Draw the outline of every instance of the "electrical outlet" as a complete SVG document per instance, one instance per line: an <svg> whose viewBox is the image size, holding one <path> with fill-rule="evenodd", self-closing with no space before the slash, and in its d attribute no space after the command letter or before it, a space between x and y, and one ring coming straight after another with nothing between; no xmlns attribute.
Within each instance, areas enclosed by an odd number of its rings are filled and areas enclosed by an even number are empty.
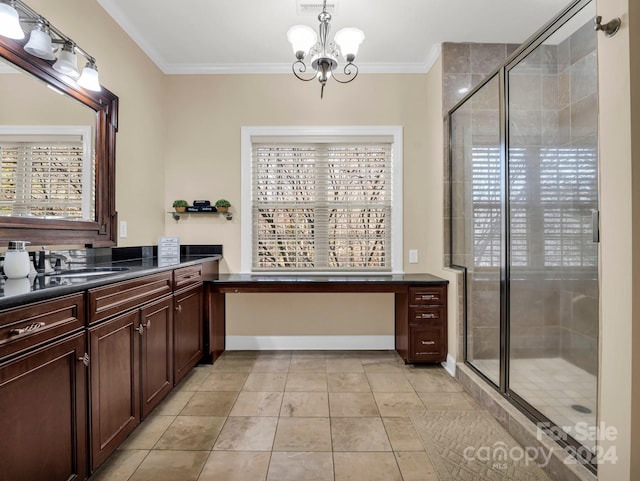
<svg viewBox="0 0 640 481"><path fill-rule="evenodd" d="M120 238L126 238L127 236L127 222L125 221L120 221L119 224L119 234Z"/></svg>
<svg viewBox="0 0 640 481"><path fill-rule="evenodd" d="M413 264L417 264L418 262L418 250L414 249L410 250L409 251L409 263Z"/></svg>

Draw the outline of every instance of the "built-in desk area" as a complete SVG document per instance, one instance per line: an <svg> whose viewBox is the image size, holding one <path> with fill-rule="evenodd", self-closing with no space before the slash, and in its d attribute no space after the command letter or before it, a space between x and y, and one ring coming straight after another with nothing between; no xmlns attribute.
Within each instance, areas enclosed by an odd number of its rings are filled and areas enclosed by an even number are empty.
<svg viewBox="0 0 640 481"><path fill-rule="evenodd" d="M213 360L217 359L225 350L225 298L226 294L244 293L393 293L395 306L395 348L405 363L428 362L445 362L447 354L447 280L428 274L382 275L363 276L359 275L340 276L322 275L262 275L240 274L217 274L204 277L207 300L206 307L208 311L206 316L209 320L208 346Z"/></svg>

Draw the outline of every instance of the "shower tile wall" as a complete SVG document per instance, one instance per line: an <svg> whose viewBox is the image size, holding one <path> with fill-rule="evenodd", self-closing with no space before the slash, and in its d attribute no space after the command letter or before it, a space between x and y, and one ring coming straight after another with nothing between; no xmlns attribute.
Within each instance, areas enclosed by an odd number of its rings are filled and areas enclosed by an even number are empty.
<svg viewBox="0 0 640 481"><path fill-rule="evenodd" d="M465 96L467 92L479 83L504 62L507 57L516 49L517 45L507 44L452 43L444 43L442 47L443 67L443 115ZM498 303L499 295L499 272L488 274L491 278L490 282L474 282L473 270L467 276L467 292L471 299L468 306L476 306L477 316L467 341L474 346L469 349L477 359L499 359L499 343L495 342L499 333L495 319L499 319ZM482 126L493 128L496 134L498 115L497 93L486 89L487 93L475 97L472 105L462 107L464 112L460 111L456 120L456 128L467 128L470 132L472 124L478 128ZM450 257L455 264L473 266L473 254L472 239L455 239L456 244L451 252L445 252L445 265L449 265ZM457 223L456 232L462 232L472 213L468 212L454 212L451 220L448 197L445 206L445 249L448 251L450 230L447 226L451 222ZM458 329L459 352L463 352L464 334L462 313L464 312L464 292L460 289ZM449 192L449 150L448 126L445 126L445 166L444 191ZM468 190L461 181L458 186L454 186L454 195L459 196L453 206L469 206L470 202L463 202ZM464 158L464 151L458 150L453 156L459 159ZM454 174L454 178L463 179L462 175ZM495 137L494 141L499 144L499 138ZM454 161L454 169L459 165Z"/></svg>
<svg viewBox="0 0 640 481"><path fill-rule="evenodd" d="M465 96L467 91L471 89L502 64L507 57L518 47L514 44L453 43L444 43L442 47L443 67L443 114L447 113L453 106Z"/></svg>
<svg viewBox="0 0 640 481"><path fill-rule="evenodd" d="M545 210L548 206L541 201L541 160L544 149L558 147L559 118L558 105L559 91L557 46L542 45L520 63L509 74L510 175L511 222L512 228L511 240L510 319L510 354L512 359L533 358L560 358L560 288L562 284L549 279L546 273L544 223Z"/></svg>
<svg viewBox="0 0 640 481"><path fill-rule="evenodd" d="M563 202L583 204L593 197L593 208L597 208L597 181L596 170L597 148L597 87L596 48L592 25L588 23L557 45L543 45L511 71L509 78L510 138L512 152L523 151L521 162L515 153L510 156L516 175L526 172L533 179L540 179L540 185L533 183L512 188L512 208L517 208L520 194L523 198L522 205L528 208L528 222L538 226L546 226L542 218L555 208L559 211L568 207ZM521 240L526 246L529 258L520 263L515 253L512 258L511 303L511 358L561 357L593 374L597 373L597 348L598 304L597 279L584 278L584 270L565 252L557 259L550 259L549 235L541 227L529 229ZM550 200L544 196L545 182L542 161L546 148L547 156L557 158L558 177L570 183L577 182L584 195L578 200L575 196L562 200L562 185L557 186L557 199ZM582 256L597 259L596 243L583 249ZM544 266L545 272L538 281L531 271L531 266ZM577 162L581 170L576 170L577 181L561 171L572 172ZM549 279L550 272L557 280ZM513 230L512 239L518 234Z"/></svg>
<svg viewBox="0 0 640 481"><path fill-rule="evenodd" d="M517 47L506 45L444 44L443 48L443 113L451 125L445 131L448 155L451 193L449 219L451 230L449 258L452 264L463 267L464 291L460 312L466 313L466 331L461 330L460 346L465 346L465 361L541 419L548 419L593 451L594 445L578 437L578 426L595 426L597 411L597 348L599 312L597 243L592 242L592 209L598 208L597 121L597 60L592 11L585 9L504 71L508 155L504 164L500 119L500 77L487 78ZM466 88L474 89L484 77L485 82L460 106ZM506 347L500 326L503 313L508 323ZM509 265L504 265L506 242ZM506 267L508 279L501 286ZM454 113L446 115L457 104Z"/></svg>
<svg viewBox="0 0 640 481"><path fill-rule="evenodd" d="M518 66L517 74L511 76L510 93L512 140L525 147L582 148L595 154L597 146L597 127L593 110L597 107L596 93L595 40L591 25L587 24L558 45L549 45L542 47ZM513 312L516 323L512 328L511 355L520 358L544 357L548 358L561 357L594 374L597 369L597 350L598 302L597 281L562 277L557 281L546 279L537 280L529 274L519 282L516 275L511 284L512 294L518 301ZM495 272L486 272L483 280L474 280L473 238L468 231L466 236L455 238L451 257L455 263L470 267L467 282L468 305L473 311L467 340L468 354L471 359L499 359L498 331L499 327L499 285ZM516 45L495 44L445 43L442 48L443 62L443 115L467 93L463 89L473 88L498 66L516 49ZM456 113L456 128L489 129L497 123L498 110L492 91L477 96ZM523 238L530 256L544 256L544 239ZM451 220L447 202L445 221L453 222L459 233L471 212L454 212ZM457 188L454 184L454 208L471 202L461 202L468 192L462 182ZM454 158L463 158L465 153L453 151ZM449 172L449 158L446 154L445 172ZM454 178L465 179L464 175L454 173Z"/></svg>
<svg viewBox="0 0 640 481"><path fill-rule="evenodd" d="M593 164L597 163L597 65L596 42L592 24L588 23L558 46L558 128L561 143L573 149L578 149L593 159ZM572 289L564 289L561 293L561 310L562 314L560 348L560 356L593 374L597 373L599 295L597 279L575 281ZM592 181L592 188L597 190L597 178ZM592 255L597 256L596 246L594 243Z"/></svg>

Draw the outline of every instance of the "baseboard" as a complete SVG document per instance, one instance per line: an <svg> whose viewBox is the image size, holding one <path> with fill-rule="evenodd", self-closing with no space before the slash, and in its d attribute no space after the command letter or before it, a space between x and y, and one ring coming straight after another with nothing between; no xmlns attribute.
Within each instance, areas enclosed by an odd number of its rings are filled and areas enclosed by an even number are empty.
<svg viewBox="0 0 640 481"><path fill-rule="evenodd" d="M445 362L441 363L441 364L448 373L453 377L455 377L456 371L456 362L455 358L452 357L451 354L447 354L447 358Z"/></svg>
<svg viewBox="0 0 640 481"><path fill-rule="evenodd" d="M394 335L372 335L318 336L243 336L227 335L225 349L230 351L237 350L391 350L395 349L395 340Z"/></svg>

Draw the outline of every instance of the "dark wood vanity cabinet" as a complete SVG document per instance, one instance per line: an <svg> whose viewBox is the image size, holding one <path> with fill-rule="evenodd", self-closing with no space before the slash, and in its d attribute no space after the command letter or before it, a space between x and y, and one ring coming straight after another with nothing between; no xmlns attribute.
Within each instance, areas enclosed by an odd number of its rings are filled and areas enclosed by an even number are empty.
<svg viewBox="0 0 640 481"><path fill-rule="evenodd" d="M173 389L174 383L173 346L174 341L173 314L173 298L165 297L141 309L141 323L142 329L139 328L141 347L141 394L142 408L141 415L144 419L164 398Z"/></svg>
<svg viewBox="0 0 640 481"><path fill-rule="evenodd" d="M174 341L174 384L178 383L203 357L203 327L204 323L203 312L203 285L202 281L203 265L199 264L174 270Z"/></svg>
<svg viewBox="0 0 640 481"><path fill-rule="evenodd" d="M73 294L0 311L0 480L23 481L81 481L99 467L203 357L205 324L203 298L203 273L217 272L217 262L207 262L96 287Z"/></svg>
<svg viewBox="0 0 640 481"><path fill-rule="evenodd" d="M409 287L408 328L409 343L408 362L446 362L447 350L447 287L445 286Z"/></svg>
<svg viewBox="0 0 640 481"><path fill-rule="evenodd" d="M173 301L171 294L171 271L113 284L88 291L90 311L89 318L91 369L90 383L91 411L90 421L91 435L91 470L96 469L159 403L173 388ZM111 316L103 321L105 311ZM118 306L125 309L123 313L118 313Z"/></svg>
<svg viewBox="0 0 640 481"><path fill-rule="evenodd" d="M85 355L86 351L86 334L84 330L84 296L80 294L50 300L0 312L0 421L0 459L11 461L0 463L0 479L15 481L69 481L84 480L87 475L87 403Z"/></svg>
<svg viewBox="0 0 640 481"><path fill-rule="evenodd" d="M139 312L133 311L114 318L89 329L90 367L90 390L91 412L90 430L91 436L91 464L92 470L96 469L140 423L140 396L139 381L140 365Z"/></svg>
<svg viewBox="0 0 640 481"><path fill-rule="evenodd" d="M203 290L202 283L180 291L174 295L174 383L176 384L203 358Z"/></svg>

